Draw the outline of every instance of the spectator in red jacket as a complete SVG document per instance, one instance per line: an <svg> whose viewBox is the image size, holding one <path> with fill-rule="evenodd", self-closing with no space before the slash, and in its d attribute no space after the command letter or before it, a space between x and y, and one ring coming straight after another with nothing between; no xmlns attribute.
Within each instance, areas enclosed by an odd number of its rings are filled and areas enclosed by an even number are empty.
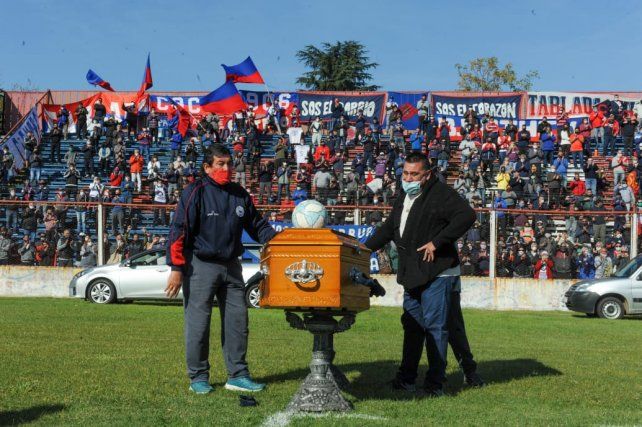
<svg viewBox="0 0 642 427"><path fill-rule="evenodd" d="M323 160L327 162L329 162L331 155L329 147L327 147L324 140L322 140L320 144L316 149L314 154L314 158L315 162L319 162Z"/></svg>
<svg viewBox="0 0 642 427"><path fill-rule="evenodd" d="M601 110L599 110L597 106L593 106L593 111L589 114L589 119L592 130L591 131L591 138L596 142L596 147L600 147L600 142L603 142L604 138L604 131L603 126L605 118Z"/></svg>
<svg viewBox="0 0 642 427"><path fill-rule="evenodd" d="M122 171L120 170L118 166L115 166L113 170L110 175L110 186L115 188L119 188L120 187L123 180L124 175Z"/></svg>
<svg viewBox="0 0 642 427"><path fill-rule="evenodd" d="M144 158L140 154L139 150L135 148L134 153L130 158L129 161L131 177L132 182L135 184L138 192L141 192L142 186L141 174L144 166Z"/></svg>
<svg viewBox="0 0 642 427"><path fill-rule="evenodd" d="M578 197L584 195L586 191L586 187L585 182L580 179L580 177L579 173L575 173L574 178L569 184L569 188L571 191L573 195Z"/></svg>
<svg viewBox="0 0 642 427"><path fill-rule="evenodd" d="M576 128L574 132L570 136L570 158L573 162L576 168L583 168L584 161L583 156L585 137L581 133L579 128Z"/></svg>
<svg viewBox="0 0 642 427"><path fill-rule="evenodd" d="M491 138L491 140L495 143L496 143L499 133L499 125L495 122L494 117L490 117L484 128L485 134L486 139Z"/></svg>
<svg viewBox="0 0 642 427"><path fill-rule="evenodd" d="M545 279L550 280L554 278L552 269L554 264L552 260L550 259L547 251L542 251L540 255L540 259L536 262L534 270L534 279Z"/></svg>

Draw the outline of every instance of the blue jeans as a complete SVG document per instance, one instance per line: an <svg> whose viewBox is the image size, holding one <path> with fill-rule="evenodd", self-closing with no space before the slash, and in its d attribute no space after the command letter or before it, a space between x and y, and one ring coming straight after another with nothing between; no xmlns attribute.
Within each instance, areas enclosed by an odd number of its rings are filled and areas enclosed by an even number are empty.
<svg viewBox="0 0 642 427"><path fill-rule="evenodd" d="M594 196L598 193L596 193L597 189L597 180L594 178L586 178L585 181L586 186L587 190L590 189L591 189Z"/></svg>
<svg viewBox="0 0 642 427"><path fill-rule="evenodd" d="M448 334L448 318L451 294L453 286L459 278L457 275L450 277L438 277L428 283L426 287L412 290L406 290L404 294L403 309L411 315L415 321L424 327L426 338L426 345L429 363L429 368L426 374L425 387L430 388L441 388L446 378L445 374L447 362Z"/></svg>
<svg viewBox="0 0 642 427"><path fill-rule="evenodd" d="M42 168L40 168L32 167L30 170L30 181L35 182L39 181L41 176L42 170Z"/></svg>
<svg viewBox="0 0 642 427"><path fill-rule="evenodd" d="M584 162L583 157L583 152L581 151L574 151L570 153L573 159L573 163L575 167L583 167Z"/></svg>
<svg viewBox="0 0 642 427"><path fill-rule="evenodd" d="M78 233L82 232L86 232L86 211L76 211L76 218L77 222L76 231Z"/></svg>
<svg viewBox="0 0 642 427"><path fill-rule="evenodd" d="M10 231L17 230L18 228L18 220L17 211L15 211L7 209L6 212L6 226Z"/></svg>
<svg viewBox="0 0 642 427"><path fill-rule="evenodd" d="M139 146L141 155L147 160L149 160L150 149L148 144L140 144Z"/></svg>
<svg viewBox="0 0 642 427"><path fill-rule="evenodd" d="M615 154L615 147L616 139L614 135L609 131L610 132L605 132L604 139L602 154L602 155L606 156Z"/></svg>
<svg viewBox="0 0 642 427"><path fill-rule="evenodd" d="M554 151L548 150L544 151L543 150L544 157L543 162L545 167L547 167L553 163L554 157Z"/></svg>

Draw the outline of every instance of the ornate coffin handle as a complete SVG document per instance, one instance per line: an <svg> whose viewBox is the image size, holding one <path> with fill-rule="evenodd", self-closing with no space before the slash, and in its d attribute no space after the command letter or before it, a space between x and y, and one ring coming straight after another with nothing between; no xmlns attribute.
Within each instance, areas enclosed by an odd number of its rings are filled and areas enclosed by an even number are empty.
<svg viewBox="0 0 642 427"><path fill-rule="evenodd" d="M293 282L297 284L304 284L316 281L323 277L324 269L314 262L308 262L306 259L292 264L285 269L285 275Z"/></svg>

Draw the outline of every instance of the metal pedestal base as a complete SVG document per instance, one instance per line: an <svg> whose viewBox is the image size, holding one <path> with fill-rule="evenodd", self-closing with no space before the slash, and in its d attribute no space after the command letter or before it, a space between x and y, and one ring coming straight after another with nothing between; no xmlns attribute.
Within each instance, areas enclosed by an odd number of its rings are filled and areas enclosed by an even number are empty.
<svg viewBox="0 0 642 427"><path fill-rule="evenodd" d="M332 364L335 356L333 341L334 333L342 332L350 328L355 321L355 313L337 314L343 316L340 320L336 320L331 313L305 313L302 318L292 312L286 312L286 318L292 328L306 330L314 334L313 352L310 367L310 372L286 409L290 411L313 412L338 411L348 411L352 409L352 405L341 395L341 390L349 385L347 378L337 367Z"/></svg>

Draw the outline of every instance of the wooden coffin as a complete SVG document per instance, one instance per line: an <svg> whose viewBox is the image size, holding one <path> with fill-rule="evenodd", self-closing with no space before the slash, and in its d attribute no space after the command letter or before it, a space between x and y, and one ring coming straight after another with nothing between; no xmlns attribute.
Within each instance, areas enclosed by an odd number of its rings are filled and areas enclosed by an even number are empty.
<svg viewBox="0 0 642 427"><path fill-rule="evenodd" d="M356 239L343 233L324 228L318 229L289 228L282 231L265 246L261 255L261 268L268 273L260 285L260 306L264 308L278 308L297 311L326 310L358 312L369 309L369 287L353 283L349 272L353 266L368 276L370 269L370 251Z"/></svg>

